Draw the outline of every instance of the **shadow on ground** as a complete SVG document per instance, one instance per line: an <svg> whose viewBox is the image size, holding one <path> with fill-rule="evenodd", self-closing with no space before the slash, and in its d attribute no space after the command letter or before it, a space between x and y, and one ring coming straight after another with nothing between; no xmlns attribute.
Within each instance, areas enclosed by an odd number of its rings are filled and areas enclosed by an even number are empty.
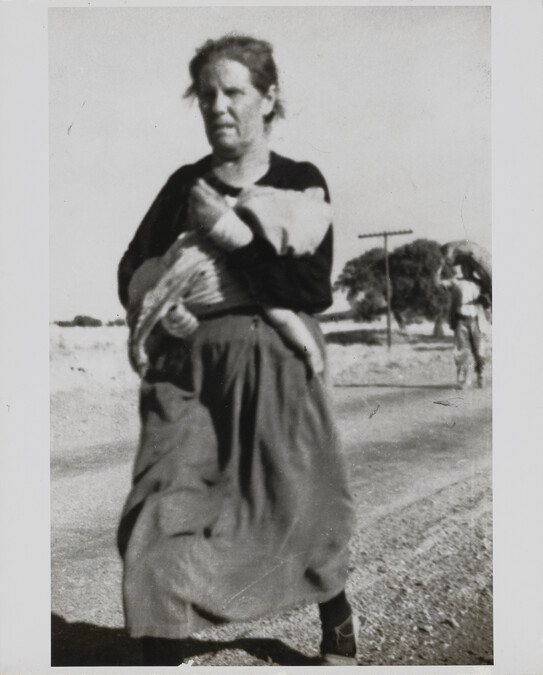
<svg viewBox="0 0 543 675"><path fill-rule="evenodd" d="M378 331L361 329L360 330L338 331L333 331L329 332L325 335L325 339L328 344L337 344L345 346L355 344L378 345L384 344L386 341L386 334L381 335L382 331Z"/></svg>
<svg viewBox="0 0 543 675"><path fill-rule="evenodd" d="M394 384L386 383L334 383L334 388L372 388L370 389L378 388L401 389L425 389L447 391L455 390L456 392L454 385L432 384L402 384L392 383Z"/></svg>
<svg viewBox="0 0 543 675"><path fill-rule="evenodd" d="M451 350L451 344L444 345L440 344L429 344L431 345L415 346L413 347L414 351L422 351L426 352L431 351L447 351L447 352Z"/></svg>
<svg viewBox="0 0 543 675"><path fill-rule="evenodd" d="M386 329L355 329L353 330L330 331L325 334L325 339L328 344L336 344L346 346L355 344L378 345L387 345L387 333ZM416 344L429 345L426 347L418 347L419 350L428 349L445 350L449 348L442 343L453 343L453 336L449 335L437 337L430 335L420 333L405 333L394 331L392 335L392 342L396 344Z"/></svg>
<svg viewBox="0 0 543 675"><path fill-rule="evenodd" d="M56 614L52 614L51 633L52 646L51 665L55 667L94 666L141 666L141 654L138 640L130 638L125 630L103 627L83 622L69 623ZM242 650L268 664L287 666L309 666L318 664L315 660L293 649L276 639L241 638L230 641L218 641L189 639L182 641L180 662L194 657L226 650Z"/></svg>

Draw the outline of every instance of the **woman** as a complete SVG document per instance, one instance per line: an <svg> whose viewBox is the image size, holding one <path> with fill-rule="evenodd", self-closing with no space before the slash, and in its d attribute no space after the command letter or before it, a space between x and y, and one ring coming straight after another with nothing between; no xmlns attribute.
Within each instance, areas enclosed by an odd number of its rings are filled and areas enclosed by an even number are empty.
<svg viewBox="0 0 543 675"><path fill-rule="evenodd" d="M355 664L356 646L351 609L344 592L353 514L341 452L323 375L308 376L304 362L267 320L261 306L293 309L303 320L324 351L324 341L313 315L331 304L332 231L330 226L313 254L278 251L249 224L242 236L225 237L225 225L243 221L229 201L251 186L300 191L321 187L328 199L326 183L313 164L295 162L269 151L270 122L281 110L276 69L270 44L247 37L228 36L205 44L189 64L192 83L189 92L197 97L212 153L196 163L182 167L171 176L146 215L119 266L119 294L126 308L129 302L128 288L135 271L147 260L164 254L189 223L224 250L230 270L251 287L254 305L222 310L202 318L190 339L177 339L160 323L147 345L150 365L141 384L140 405L142 430L131 490L119 525L118 542L124 564L123 589L127 626L132 636L141 638L145 664L177 665L181 660L180 640L218 621L247 620L309 602L318 602L322 626L321 656L324 664Z"/></svg>

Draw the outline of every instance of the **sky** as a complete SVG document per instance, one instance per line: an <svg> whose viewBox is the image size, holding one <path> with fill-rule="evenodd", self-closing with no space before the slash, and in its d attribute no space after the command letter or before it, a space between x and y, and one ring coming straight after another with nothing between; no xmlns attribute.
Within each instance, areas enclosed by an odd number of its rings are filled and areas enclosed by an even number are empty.
<svg viewBox="0 0 543 675"><path fill-rule="evenodd" d="M166 179L182 164L193 162L209 152L197 105L182 97L189 82L187 65L198 45L230 31L245 32L273 43L287 116L275 125L270 146L279 153L317 164L329 184L334 209L335 249L333 280L347 261L382 243L382 238L358 239L359 234L412 228L413 234L390 238L391 249L418 237L444 242L468 238L491 250L491 87L490 8L485 6L384 7L367 6L335 7L302 6L178 7L55 7L48 10L49 60L49 154L50 320L67 319L82 313L106 320L125 316L116 294L116 267L144 214Z"/></svg>

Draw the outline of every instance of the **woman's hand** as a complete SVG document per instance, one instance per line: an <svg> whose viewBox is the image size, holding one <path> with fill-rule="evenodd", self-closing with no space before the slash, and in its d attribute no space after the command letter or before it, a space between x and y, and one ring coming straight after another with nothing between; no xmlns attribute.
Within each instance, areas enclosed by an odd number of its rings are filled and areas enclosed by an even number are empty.
<svg viewBox="0 0 543 675"><path fill-rule="evenodd" d="M193 228L203 230L208 233L220 218L227 213L230 209L224 198L203 179L199 179L192 188L190 193L188 209L189 220Z"/></svg>

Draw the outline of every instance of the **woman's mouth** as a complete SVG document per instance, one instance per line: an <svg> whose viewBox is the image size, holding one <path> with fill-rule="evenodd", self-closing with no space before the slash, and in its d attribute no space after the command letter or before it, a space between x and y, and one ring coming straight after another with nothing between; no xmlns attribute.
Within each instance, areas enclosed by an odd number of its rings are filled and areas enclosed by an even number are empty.
<svg viewBox="0 0 543 675"><path fill-rule="evenodd" d="M236 125L229 123L217 123L213 125L213 131L216 132L226 132L234 129Z"/></svg>

